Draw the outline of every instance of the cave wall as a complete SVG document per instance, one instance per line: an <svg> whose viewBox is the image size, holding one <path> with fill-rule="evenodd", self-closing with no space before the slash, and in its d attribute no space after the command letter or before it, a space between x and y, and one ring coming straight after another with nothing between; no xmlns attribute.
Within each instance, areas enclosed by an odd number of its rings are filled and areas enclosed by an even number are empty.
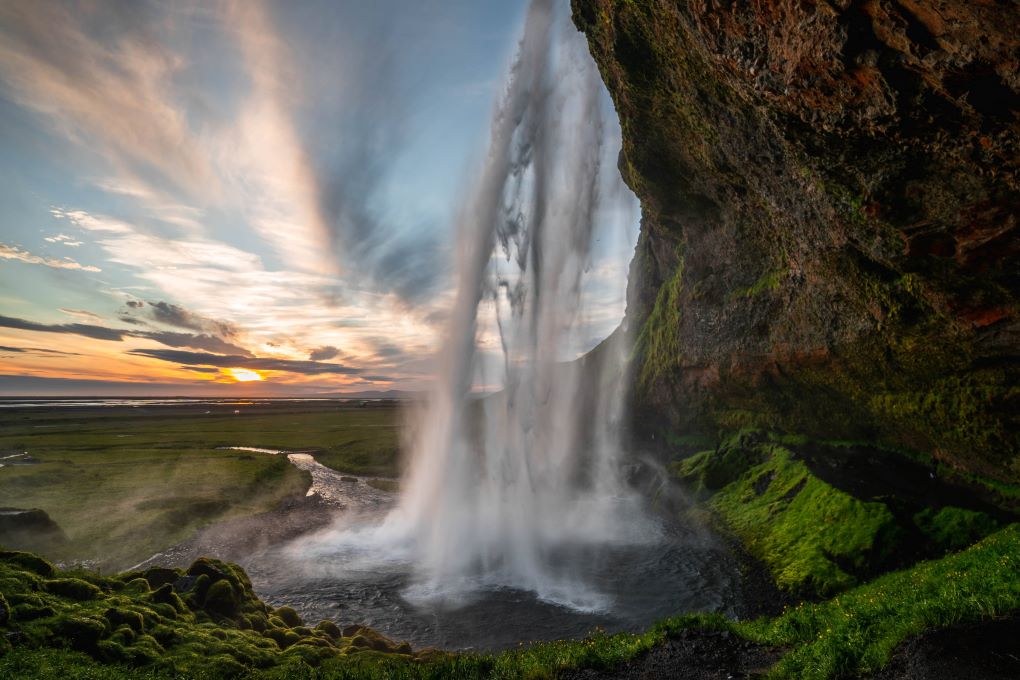
<svg viewBox="0 0 1020 680"><path fill-rule="evenodd" d="M925 452L963 471L1010 481L1020 480L1020 318L1018 314L1020 267L1018 144L1020 97L1020 3L1008 1L869 0L859 1L572 0L574 22L585 34L620 116L624 140L619 169L642 203L642 229L631 273L627 322L637 327L636 397L639 407L664 419L675 432L750 426L775 428L833 439L865 439Z"/></svg>

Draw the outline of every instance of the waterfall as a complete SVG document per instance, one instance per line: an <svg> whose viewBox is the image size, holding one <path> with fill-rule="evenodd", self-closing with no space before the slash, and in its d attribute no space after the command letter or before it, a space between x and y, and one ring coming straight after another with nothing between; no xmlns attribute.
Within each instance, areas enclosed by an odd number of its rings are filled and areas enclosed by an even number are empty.
<svg viewBox="0 0 1020 680"><path fill-rule="evenodd" d="M622 479L621 419L626 397L628 336L620 329L583 360L565 361L586 330L582 293L599 212L603 174L617 169L602 165L604 132L600 79L582 38L548 0L531 2L518 51L493 117L488 155L458 216L455 300L437 362L437 377L418 427L400 501L381 527L382 534L408 543L418 582L415 593L452 600L480 587L509 587L532 591L540 598L591 611L608 605L602 595L570 574L571 559L596 559L601 546L653 539L656 529ZM482 344L499 348L501 392L482 397L471 390L480 375Z"/></svg>

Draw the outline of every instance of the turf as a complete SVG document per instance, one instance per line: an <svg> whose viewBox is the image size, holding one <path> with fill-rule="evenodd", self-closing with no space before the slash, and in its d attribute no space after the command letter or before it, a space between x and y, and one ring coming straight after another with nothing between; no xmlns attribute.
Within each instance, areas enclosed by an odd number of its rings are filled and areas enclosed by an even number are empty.
<svg viewBox="0 0 1020 680"><path fill-rule="evenodd" d="M55 411L16 414L0 423L0 450L26 450L41 463L0 467L0 496L5 506L44 509L64 530L70 541L60 546L17 546L42 550L52 559L81 561L108 569L124 569L191 535L196 529L215 520L258 513L277 507L283 499L303 495L309 484L309 476L290 465L284 456L219 449L226 446L313 450L316 460L341 471L384 476L396 475L399 414L396 408L346 408L311 406L303 410L241 405L215 413L173 408L138 414L130 409L69 414Z"/></svg>

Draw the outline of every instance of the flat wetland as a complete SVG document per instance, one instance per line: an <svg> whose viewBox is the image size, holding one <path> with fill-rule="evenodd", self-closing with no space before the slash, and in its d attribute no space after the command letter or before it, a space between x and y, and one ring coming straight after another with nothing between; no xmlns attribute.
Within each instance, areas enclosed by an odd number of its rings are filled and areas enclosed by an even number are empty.
<svg viewBox="0 0 1020 680"><path fill-rule="evenodd" d="M213 401L103 406L42 406L0 409L0 456L16 456L0 462L0 507L44 510L62 529L67 540L40 540L38 545L9 545L37 551L61 563L75 562L106 571L125 569L186 538L211 523L272 511L291 500L304 497L311 477L290 463L286 457L222 448L238 446L306 451L336 471L386 478L396 476L401 409L392 402L351 403L334 400L285 401L257 400L249 401Z"/></svg>

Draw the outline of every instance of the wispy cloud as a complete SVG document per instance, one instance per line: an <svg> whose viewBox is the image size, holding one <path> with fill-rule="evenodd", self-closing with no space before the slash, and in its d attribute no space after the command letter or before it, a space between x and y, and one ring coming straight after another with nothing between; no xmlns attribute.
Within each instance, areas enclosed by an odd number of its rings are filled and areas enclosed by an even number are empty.
<svg viewBox="0 0 1020 680"><path fill-rule="evenodd" d="M127 338L147 339L171 347L185 347L217 352L238 353L251 357L250 352L244 348L215 336L204 334L193 334L158 331L139 331L113 328L92 324L77 323L61 324L46 324L12 317L0 316L0 327L37 332L71 334L95 339L120 342Z"/></svg>
<svg viewBox="0 0 1020 680"><path fill-rule="evenodd" d="M361 369L335 364L322 362L236 356L169 350L155 350L137 349L128 353L179 364L227 368L245 368L264 371L280 371L310 375L338 374L349 375L361 373Z"/></svg>
<svg viewBox="0 0 1020 680"><path fill-rule="evenodd" d="M43 115L56 131L81 146L104 157L111 166L132 177L156 176L173 186L193 194L207 196L220 184L185 114L173 97L173 77L186 62L162 45L161 33L170 27L147 13L148 5L37 1L0 3L0 77L16 102Z"/></svg>
<svg viewBox="0 0 1020 680"><path fill-rule="evenodd" d="M0 243L0 258L21 261L30 264L35 264L58 269L77 270L94 273L103 271L98 267L89 265L83 265L70 258L57 259L34 254L14 246Z"/></svg>
<svg viewBox="0 0 1020 680"><path fill-rule="evenodd" d="M29 347L0 346L0 354L5 353L16 353L33 354L43 356L83 356L79 353L76 353L50 349L43 348Z"/></svg>
<svg viewBox="0 0 1020 680"><path fill-rule="evenodd" d="M50 243L56 243L71 247L79 247L84 242L75 240L71 237L64 234L59 234L52 237L45 237L44 240Z"/></svg>
<svg viewBox="0 0 1020 680"><path fill-rule="evenodd" d="M92 324L73 323L65 324L44 324L22 319L4 316L0 316L0 327L10 328L29 331L55 333L68 333L101 340L121 341L127 333L120 330Z"/></svg>
<svg viewBox="0 0 1020 680"><path fill-rule="evenodd" d="M59 308L58 311L73 317L95 322L101 321L103 319L97 314L84 310L63 308Z"/></svg>

